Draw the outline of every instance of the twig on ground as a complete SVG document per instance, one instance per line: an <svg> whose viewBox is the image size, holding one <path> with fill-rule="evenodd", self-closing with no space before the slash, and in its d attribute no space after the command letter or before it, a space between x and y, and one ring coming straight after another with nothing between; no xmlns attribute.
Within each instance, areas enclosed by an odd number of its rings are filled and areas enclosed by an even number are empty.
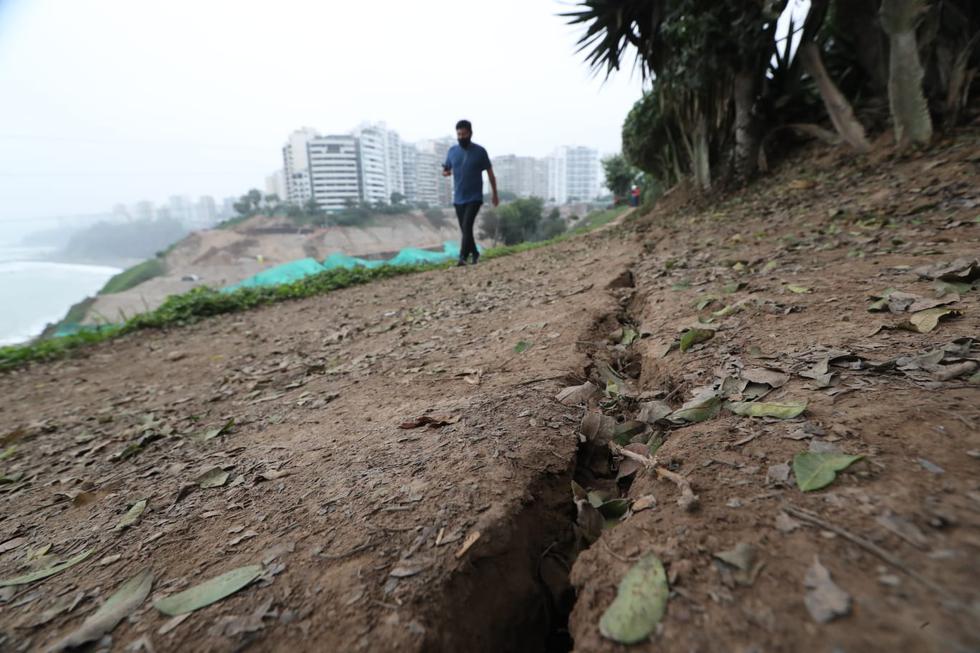
<svg viewBox="0 0 980 653"><path fill-rule="evenodd" d="M545 381L563 379L567 377L575 377L575 374L564 372L563 373L532 379L514 384L517 386L531 385L536 383Z"/></svg>
<svg viewBox="0 0 980 653"><path fill-rule="evenodd" d="M615 552L610 548L608 544L604 539L600 538L599 541L604 547L607 553L616 559L627 564L634 563L640 559L639 557L633 558L626 557L619 554Z"/></svg>
<svg viewBox="0 0 980 653"><path fill-rule="evenodd" d="M792 516L807 522L812 526L816 526L835 533L875 555L936 592L944 596L950 596L949 592L942 587L910 568L901 560L872 542L841 527L822 519L810 511L791 505L783 505L782 510Z"/></svg>
<svg viewBox="0 0 980 653"><path fill-rule="evenodd" d="M676 484L681 491L681 495L677 501L678 505L682 507L685 511L692 512L699 506L699 499L698 495L694 493L689 481L684 477L663 467L657 467L656 470L658 477L666 479Z"/></svg>
<svg viewBox="0 0 980 653"><path fill-rule="evenodd" d="M655 471L659 478L671 481L680 489L681 494L677 502L684 510L690 512L696 509L699 503L699 497L693 490L688 480L683 476L664 467L657 465L656 459L626 449L611 441L608 446L613 453L633 460L643 465L646 469Z"/></svg>
<svg viewBox="0 0 980 653"><path fill-rule="evenodd" d="M617 455L629 458L643 465L648 469L657 469L657 463L655 459L626 449L614 442L609 442L608 446L611 452Z"/></svg>

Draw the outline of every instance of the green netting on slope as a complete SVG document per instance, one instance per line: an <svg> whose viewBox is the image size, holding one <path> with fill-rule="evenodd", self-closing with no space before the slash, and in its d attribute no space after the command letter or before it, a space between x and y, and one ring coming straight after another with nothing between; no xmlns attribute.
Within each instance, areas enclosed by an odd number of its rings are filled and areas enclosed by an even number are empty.
<svg viewBox="0 0 980 653"><path fill-rule="evenodd" d="M97 332L106 327L107 326L114 326L112 325L101 325L83 324L73 322L69 323L62 323L57 330L53 333L51 337L62 337L71 335L75 335L82 332Z"/></svg>
<svg viewBox="0 0 980 653"><path fill-rule="evenodd" d="M354 257L339 252L332 254L325 259L322 264L323 269L329 270L340 268L351 268L361 266L369 268L374 268L382 265L386 262L382 260L371 260Z"/></svg>
<svg viewBox="0 0 980 653"><path fill-rule="evenodd" d="M360 266L374 268L383 265L417 265L441 262L458 259L460 250L459 244L454 242L445 242L442 251L433 251L417 248L405 248L392 258L385 260L369 260L338 253L331 254L321 263L311 258L304 259L269 268L243 281L224 288L222 292L230 292L242 287L250 287L276 285L289 282L327 270L342 268L352 268Z"/></svg>
<svg viewBox="0 0 980 653"><path fill-rule="evenodd" d="M292 282L307 276L324 271L324 267L316 260L312 258L306 258L276 266L258 273L238 283L224 288L226 292L241 288L275 285Z"/></svg>

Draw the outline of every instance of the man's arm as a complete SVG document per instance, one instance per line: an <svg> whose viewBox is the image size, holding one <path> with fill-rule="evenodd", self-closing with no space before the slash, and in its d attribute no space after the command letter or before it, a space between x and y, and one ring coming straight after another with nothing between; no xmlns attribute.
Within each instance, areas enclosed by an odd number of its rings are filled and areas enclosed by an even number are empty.
<svg viewBox="0 0 980 653"><path fill-rule="evenodd" d="M494 207L497 207L499 204L499 200L495 175L493 171L492 167L487 168L487 172L492 191L492 195L491 202Z"/></svg>

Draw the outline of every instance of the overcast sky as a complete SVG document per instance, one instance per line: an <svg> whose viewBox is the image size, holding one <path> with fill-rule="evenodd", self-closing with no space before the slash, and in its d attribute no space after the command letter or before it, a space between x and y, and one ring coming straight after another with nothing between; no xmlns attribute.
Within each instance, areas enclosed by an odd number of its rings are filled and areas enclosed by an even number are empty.
<svg viewBox="0 0 980 653"><path fill-rule="evenodd" d="M307 124L323 132L346 132L363 120L384 120L408 141L452 134L453 123L462 116L474 121L474 139L494 154L514 153L542 156L560 144L582 144L608 152L619 150L621 121L642 91L638 76L627 71L608 81L592 76L574 46L579 33L556 15L570 6L553 0L455 0L331 2L300 0L0 0L0 223L52 215L106 211L116 202L165 201L170 194L229 196L263 184L265 176L281 165L281 147L289 131Z"/></svg>

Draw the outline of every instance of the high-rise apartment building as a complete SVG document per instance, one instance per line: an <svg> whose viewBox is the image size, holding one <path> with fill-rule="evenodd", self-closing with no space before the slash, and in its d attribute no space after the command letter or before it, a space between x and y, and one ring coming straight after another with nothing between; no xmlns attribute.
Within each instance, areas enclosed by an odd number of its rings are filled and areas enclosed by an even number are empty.
<svg viewBox="0 0 980 653"><path fill-rule="evenodd" d="M283 202L287 201L288 195L286 187L286 179L284 170L277 170L265 178L265 195L275 195Z"/></svg>
<svg viewBox="0 0 980 653"><path fill-rule="evenodd" d="M144 220L148 221L154 219L156 212L154 205L151 201L145 200L137 202L133 207L132 214L136 220Z"/></svg>
<svg viewBox="0 0 980 653"><path fill-rule="evenodd" d="M492 162L500 192L509 191L520 197L538 197L547 200L549 196L548 185L548 166L547 161L533 157L509 154L493 157Z"/></svg>
<svg viewBox="0 0 980 653"><path fill-rule="evenodd" d="M327 211L336 211L341 210L351 203L355 203L363 199L361 181L359 139L352 135L327 135L312 139L308 144L309 167L311 181L312 197L320 208Z"/></svg>
<svg viewBox="0 0 980 653"><path fill-rule="evenodd" d="M599 194L601 182L599 155L597 150L581 146L564 146L557 148L549 160L549 198L560 204L572 201L581 201L594 199Z"/></svg>
<svg viewBox="0 0 980 653"><path fill-rule="evenodd" d="M361 196L363 201L370 203L382 202L389 203L394 192L404 195L404 176L400 138L396 132L388 129L384 122L379 123L364 123L354 130L353 135L359 140L359 160L361 179Z"/></svg>
<svg viewBox="0 0 980 653"><path fill-rule="evenodd" d="M405 188L403 150L401 140L399 134L393 130L386 130L387 144L386 154L387 160L387 171L386 176L388 184L389 195L388 202L393 193L397 193L403 196L406 195Z"/></svg>
<svg viewBox="0 0 980 653"><path fill-rule="evenodd" d="M313 196L309 170L308 143L319 135L312 127L304 127L291 133L283 149L283 167L286 189L285 199L290 203L301 205Z"/></svg>
<svg viewBox="0 0 980 653"><path fill-rule="evenodd" d="M418 202L418 160L419 152L417 148L414 144L406 143L401 143L402 161L402 174L404 185L404 194L407 202Z"/></svg>
<svg viewBox="0 0 980 653"><path fill-rule="evenodd" d="M195 222L195 227L207 228L213 226L217 221L217 210L216 203L213 197L208 195L200 196L194 208Z"/></svg>
<svg viewBox="0 0 980 653"><path fill-rule="evenodd" d="M189 226L193 224L194 220L193 209L193 203L187 196L181 195L174 195L169 197L167 208L169 217Z"/></svg>

